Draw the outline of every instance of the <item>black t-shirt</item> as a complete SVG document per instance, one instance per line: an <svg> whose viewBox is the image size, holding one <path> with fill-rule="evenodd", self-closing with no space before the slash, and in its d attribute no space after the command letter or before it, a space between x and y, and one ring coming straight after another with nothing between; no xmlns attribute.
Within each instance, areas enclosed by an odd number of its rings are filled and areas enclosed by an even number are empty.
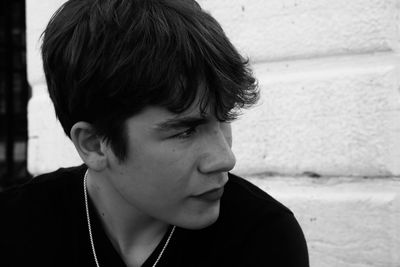
<svg viewBox="0 0 400 267"><path fill-rule="evenodd" d="M282 267L309 267L307 248L303 233L292 212L263 191L245 180L229 173L229 181L226 185L224 194L221 200L220 216L215 224L200 230L188 230L177 227L157 266L159 267L226 266L257 267L261 266ZM96 266L91 249L86 218L82 180L87 167L83 165L79 167L60 169L55 172L39 176L20 188L0 193L0 267L36 266ZM122 260L107 237L95 212L92 204L90 203L93 236L100 266L105 267L109 266L116 267L125 266ZM167 239L168 231L158 246L142 266L145 267L152 266Z"/></svg>

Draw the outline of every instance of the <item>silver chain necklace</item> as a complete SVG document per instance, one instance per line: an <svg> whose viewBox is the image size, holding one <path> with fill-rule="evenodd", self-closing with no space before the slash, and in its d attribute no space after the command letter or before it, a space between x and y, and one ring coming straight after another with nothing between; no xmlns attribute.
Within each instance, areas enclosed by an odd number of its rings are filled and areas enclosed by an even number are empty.
<svg viewBox="0 0 400 267"><path fill-rule="evenodd" d="M91 228L91 223L89 213L89 209L87 193L87 182L88 170L86 170L83 181L84 192L85 204L87 221L88 225L88 229L91 245L92 250L95 262L97 267L100 267L97 257ZM161 258L164 252L167 247L172 236L175 230L176 226L173 226L173 227L162 249L152 267L155 267Z"/></svg>

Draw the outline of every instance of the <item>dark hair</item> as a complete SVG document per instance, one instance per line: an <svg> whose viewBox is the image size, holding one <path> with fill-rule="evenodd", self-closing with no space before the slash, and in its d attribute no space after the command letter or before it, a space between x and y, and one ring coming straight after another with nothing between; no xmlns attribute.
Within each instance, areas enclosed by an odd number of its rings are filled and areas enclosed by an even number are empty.
<svg viewBox="0 0 400 267"><path fill-rule="evenodd" d="M222 121L234 119L240 110L254 104L258 98L258 89L248 65L248 61L241 57L226 36L217 21L207 13L193 0L69 0L53 16L43 34L42 57L49 93L54 105L56 114L68 136L73 125L79 121L86 121L93 125L99 135L104 137L110 144L117 157L122 160L126 158L125 120L151 105L161 106L174 113L186 111L200 94L199 106L202 113L210 104L218 119Z"/></svg>

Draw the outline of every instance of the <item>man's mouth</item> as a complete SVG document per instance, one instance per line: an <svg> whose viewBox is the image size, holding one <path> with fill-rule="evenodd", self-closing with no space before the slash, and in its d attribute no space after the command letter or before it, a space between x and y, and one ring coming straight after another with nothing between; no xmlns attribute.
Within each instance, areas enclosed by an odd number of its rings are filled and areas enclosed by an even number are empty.
<svg viewBox="0 0 400 267"><path fill-rule="evenodd" d="M204 201L210 202L214 202L220 199L221 199L222 196L224 191L224 187L219 187L221 188L218 188L210 190L198 195L193 196Z"/></svg>

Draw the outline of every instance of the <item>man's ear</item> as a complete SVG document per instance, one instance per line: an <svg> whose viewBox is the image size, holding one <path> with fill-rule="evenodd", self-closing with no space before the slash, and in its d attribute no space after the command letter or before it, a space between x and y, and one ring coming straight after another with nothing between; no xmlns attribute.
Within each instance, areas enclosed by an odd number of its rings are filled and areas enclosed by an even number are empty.
<svg viewBox="0 0 400 267"><path fill-rule="evenodd" d="M91 124L86 122L81 121L74 124L71 129L70 133L71 139L75 147L81 158L89 168L98 171L100 171L107 167L107 155L106 151L107 147L103 138L97 135L95 130Z"/></svg>

